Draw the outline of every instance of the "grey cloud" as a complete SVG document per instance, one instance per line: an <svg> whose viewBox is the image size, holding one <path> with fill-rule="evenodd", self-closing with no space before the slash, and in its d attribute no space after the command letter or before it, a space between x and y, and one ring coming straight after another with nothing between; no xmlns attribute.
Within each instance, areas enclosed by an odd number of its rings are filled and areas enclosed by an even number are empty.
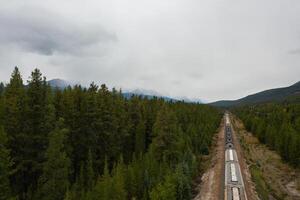
<svg viewBox="0 0 300 200"><path fill-rule="evenodd" d="M293 55L296 54L300 54L300 49L295 49L288 52L288 53Z"/></svg>
<svg viewBox="0 0 300 200"><path fill-rule="evenodd" d="M69 22L54 15L54 13L45 13L39 15L28 12L22 15L8 12L2 12L0 15L0 25L1 29L0 36L0 41L2 45L4 44L15 45L22 48L23 50L44 55L52 55L57 52L58 53L76 55L81 54L86 48L108 42L116 41L116 35L105 30L98 25L75 25L74 22Z"/></svg>
<svg viewBox="0 0 300 200"><path fill-rule="evenodd" d="M177 86L182 84L183 83L179 80L173 80L172 83L173 84Z"/></svg>
<svg viewBox="0 0 300 200"><path fill-rule="evenodd" d="M26 4L18 0L10 0L0 2L0 81L8 80L13 66L18 65L26 78L34 67L38 67L48 79L59 78L78 81L84 84L88 84L92 81L99 83L104 83L111 87L116 86L129 89L140 88L154 90L165 95L178 96L186 96L190 98L202 98L212 101L220 99L235 99L251 93L278 86L286 86L299 80L300 69L299 44L300 0L247 0L243 1L229 0L209 0L205 1L193 0L186 1L178 0L112 0L106 1L86 0L83 4L82 0L63 1L59 0L26 0Z"/></svg>

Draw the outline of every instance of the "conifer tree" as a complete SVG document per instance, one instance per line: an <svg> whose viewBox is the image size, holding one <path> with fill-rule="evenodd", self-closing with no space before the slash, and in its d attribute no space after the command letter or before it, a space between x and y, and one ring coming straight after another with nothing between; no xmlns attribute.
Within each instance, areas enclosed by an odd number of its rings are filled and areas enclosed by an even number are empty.
<svg viewBox="0 0 300 200"><path fill-rule="evenodd" d="M23 175L23 180L25 180L26 189L26 193L27 199L33 198L33 196L37 187L39 178L42 173L42 164L45 160L45 154L48 143L48 134L51 130L49 128L49 123L47 122L48 116L53 116L51 113L47 112L48 94L48 88L45 77L43 78L39 69L35 69L31 74L26 94L26 106L24 122L24 131L22 145L24 149L24 155L22 155L24 170L22 173Z"/></svg>
<svg viewBox="0 0 300 200"><path fill-rule="evenodd" d="M11 156L14 163L12 167L11 182L13 192L19 200L44 199L100 200L123 199L188 199L192 174L196 172L196 155L204 153L209 148L214 132L218 125L220 118L219 112L215 109L205 105L188 104L181 102L168 102L155 97L150 99L139 96L134 96L128 99L124 98L121 92L113 88L111 92L104 84L99 88L93 82L88 89L79 85L61 90L52 90L39 70L35 69L32 73L27 86L24 86L19 71L15 68L10 82L4 90L3 98L0 93L0 126L3 122L4 129L8 136L8 146L11 151ZM294 131L290 131L290 139L276 142L282 148L283 143L289 143L290 147L282 150L288 151L288 159L297 159L298 143L299 139L294 137ZM288 114L285 121L292 121L291 130L297 130L295 114ZM63 117L65 125L57 125L57 121L62 121ZM289 107L288 112L296 109ZM283 136L285 131L280 131ZM280 126L275 129L280 130Z"/></svg>
<svg viewBox="0 0 300 200"><path fill-rule="evenodd" d="M73 200L72 195L69 189L66 191L66 193L64 199L65 200Z"/></svg>
<svg viewBox="0 0 300 200"><path fill-rule="evenodd" d="M92 153L90 149L88 152L88 159L86 165L86 185L85 183L87 190L93 189L92 188L94 185L94 178L95 178L93 166L93 162Z"/></svg>
<svg viewBox="0 0 300 200"><path fill-rule="evenodd" d="M25 198L28 187L30 184L30 180L27 180L25 176L26 170L26 166L22 163L24 163L26 149L24 145L24 137L25 139L24 130L25 125L24 122L26 117L25 114L25 91L22 78L18 68L16 66L12 73L10 81L7 85L6 89L4 93L4 103L3 114L4 116L3 121L4 129L8 136L8 145L11 152L11 156L14 161L13 168L15 169L12 175L13 180L12 187L17 194L19 194L20 198Z"/></svg>
<svg viewBox="0 0 300 200"><path fill-rule="evenodd" d="M138 155L145 152L146 148L146 143L145 126L145 122L142 120L140 120L136 128L135 141L135 151L136 155Z"/></svg>
<svg viewBox="0 0 300 200"><path fill-rule="evenodd" d="M182 165L178 165L176 169L175 174L177 184L176 187L176 196L178 200L190 200L192 197L191 192L191 188L189 180L189 174L185 174Z"/></svg>
<svg viewBox="0 0 300 200"><path fill-rule="evenodd" d="M6 134L4 131L3 127L0 126L0 200L6 200L10 198L11 196L11 188L9 180L11 165L12 167L12 162L10 156L10 152L7 147L7 145L8 139Z"/></svg>
<svg viewBox="0 0 300 200"><path fill-rule="evenodd" d="M40 190L40 195L39 199L50 200L63 200L69 184L68 178L69 174L70 161L65 151L64 143L66 135L68 130L64 128L63 121L61 118L56 128L53 132L50 133L49 138L49 146L46 152L46 158L47 160L44 165L43 169L43 173L39 181Z"/></svg>
<svg viewBox="0 0 300 200"><path fill-rule="evenodd" d="M246 106L235 109L235 111L240 118L244 121L246 129L250 131L263 143L267 144L269 148L273 149L279 153L284 160L295 166L300 166L299 151L300 141L298 135L298 121L299 117L300 109L299 103L289 102L284 103L274 103L262 104L254 106Z"/></svg>
<svg viewBox="0 0 300 200"><path fill-rule="evenodd" d="M4 92L5 86L3 82L0 82L0 96L2 96Z"/></svg>
<svg viewBox="0 0 300 200"><path fill-rule="evenodd" d="M125 188L125 176L126 170L123 161L123 159L122 156L120 160L113 170L112 185L113 188L112 189L111 193L112 197L110 198L117 200L121 200L126 199L127 195Z"/></svg>
<svg viewBox="0 0 300 200"><path fill-rule="evenodd" d="M153 200L167 200L176 199L176 184L173 176L171 175L166 175L165 180L161 183L160 183L151 191L150 195L150 199Z"/></svg>
<svg viewBox="0 0 300 200"><path fill-rule="evenodd" d="M108 164L107 160L105 160L104 171L103 169L103 174L98 180L93 191L92 197L93 195L93 200L110 200L112 195L112 179L109 172Z"/></svg>
<svg viewBox="0 0 300 200"><path fill-rule="evenodd" d="M164 160L171 163L175 162L179 159L177 154L178 150L177 148L179 138L180 130L177 123L176 115L165 105L158 114L157 117L156 121L154 125L153 133L155 136L151 147L157 157L157 159L161 161Z"/></svg>
<svg viewBox="0 0 300 200"><path fill-rule="evenodd" d="M25 103L25 92L22 78L18 68L16 66L11 76L10 82L9 83L6 88L4 95L5 99L4 110L4 115L6 116L4 121L5 131L10 135L13 137L18 137L14 135L21 133L23 128L24 111Z"/></svg>

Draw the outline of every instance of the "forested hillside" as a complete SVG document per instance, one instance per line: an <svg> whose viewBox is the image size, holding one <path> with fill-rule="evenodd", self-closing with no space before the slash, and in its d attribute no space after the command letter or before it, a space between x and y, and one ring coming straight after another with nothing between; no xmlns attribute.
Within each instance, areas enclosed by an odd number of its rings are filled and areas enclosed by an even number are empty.
<svg viewBox="0 0 300 200"><path fill-rule="evenodd" d="M287 161L291 164L297 167L300 167L300 102L293 101L279 104L274 103L257 105L255 106L242 107L235 110L236 114L243 120L247 130L255 134L261 142L267 144L270 148L275 150L281 155L283 159Z"/></svg>
<svg viewBox="0 0 300 200"><path fill-rule="evenodd" d="M23 82L22 77L16 67L12 74L10 81L6 86L0 84L0 199L41 200L98 200L149 199L154 200L191 199L191 182L199 164L199 155L208 153L212 138L220 122L221 114L218 110L209 106L196 104L188 104L180 102L167 102L162 99L147 99L136 96L129 99L124 98L118 90L109 91L105 85L98 86L92 83L88 89L80 86L70 87L63 90L53 89L49 86L38 69L33 71L27 83ZM297 127L299 131L299 118Z"/></svg>
<svg viewBox="0 0 300 200"><path fill-rule="evenodd" d="M267 90L250 95L247 96L243 98L235 100L227 100L219 101L211 103L211 105L221 107L233 107L251 105L265 103L277 102L282 102L290 100L297 98L299 99L300 95L300 81L288 87L277 88L273 89Z"/></svg>

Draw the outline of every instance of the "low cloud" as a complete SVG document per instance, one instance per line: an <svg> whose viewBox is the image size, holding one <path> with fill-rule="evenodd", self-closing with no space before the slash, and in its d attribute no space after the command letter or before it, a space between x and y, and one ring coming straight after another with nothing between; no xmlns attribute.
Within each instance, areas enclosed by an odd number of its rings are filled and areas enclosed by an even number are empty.
<svg viewBox="0 0 300 200"><path fill-rule="evenodd" d="M0 2L0 81L8 81L13 67L18 65L25 79L29 76L32 69L38 67L48 79L59 78L78 81L85 85L93 81L99 84L104 83L111 87L118 87L130 89L139 88L154 90L164 95L179 96L185 96L191 98L202 98L212 101L222 99L235 99L265 89L289 85L299 81L300 67L299 30L300 12L300 0L246 0L241 2L234 0L212 0L204 1L192 0L188 1L176 0L111 0L107 1L87 0L84 3L80 0L64 1L58 0L44 1L28 0L24 2L17 0L10 0Z"/></svg>
<svg viewBox="0 0 300 200"><path fill-rule="evenodd" d="M294 54L300 54L300 49L295 49L288 52L288 53L293 55Z"/></svg>
<svg viewBox="0 0 300 200"><path fill-rule="evenodd" d="M60 18L53 13L43 11L43 13L35 14L29 10L25 13L17 14L13 12L1 12L0 17L0 24L1 28L0 35L0 39L1 45L10 45L18 47L27 52L31 52L48 56L55 54L61 54L78 55L84 53L89 47L104 44L102 43L112 42L117 40L116 35L105 30L98 25L77 25L73 22L70 22L62 18Z"/></svg>

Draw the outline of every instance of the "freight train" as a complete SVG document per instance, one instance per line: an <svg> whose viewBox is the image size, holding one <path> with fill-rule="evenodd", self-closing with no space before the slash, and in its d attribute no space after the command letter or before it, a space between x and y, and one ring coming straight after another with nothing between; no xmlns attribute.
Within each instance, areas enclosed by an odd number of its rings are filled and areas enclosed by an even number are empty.
<svg viewBox="0 0 300 200"><path fill-rule="evenodd" d="M237 154L235 148L232 135L232 128L230 120L229 113L225 113L225 189L225 193L224 198L227 200L247 200L245 193L244 185Z"/></svg>

